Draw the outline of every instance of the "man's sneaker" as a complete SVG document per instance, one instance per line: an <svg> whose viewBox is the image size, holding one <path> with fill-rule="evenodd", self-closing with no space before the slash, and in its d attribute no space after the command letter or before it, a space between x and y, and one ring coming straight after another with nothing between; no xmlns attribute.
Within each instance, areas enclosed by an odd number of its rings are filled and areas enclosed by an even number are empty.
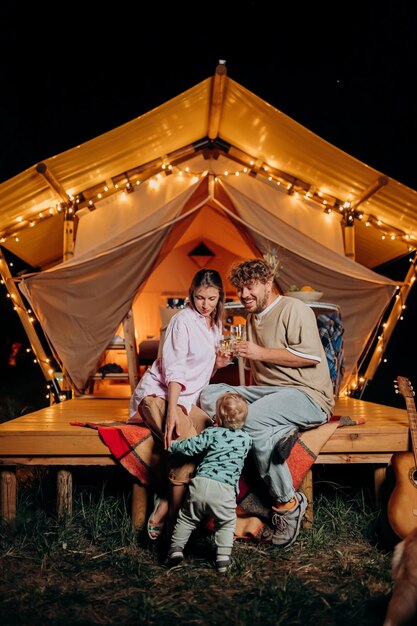
<svg viewBox="0 0 417 626"><path fill-rule="evenodd" d="M169 549L166 562L168 567L173 567L179 564L184 558L184 556L182 548L177 547L173 547Z"/></svg>
<svg viewBox="0 0 417 626"><path fill-rule="evenodd" d="M298 439L298 434L299 432L298 427L294 427L291 431L282 438L278 440L273 449L271 457L272 462L276 464L281 464L285 462L289 456L292 449L294 445Z"/></svg>
<svg viewBox="0 0 417 626"><path fill-rule="evenodd" d="M306 497L303 493L297 492L295 495L297 503L292 509L275 510L272 516L272 523L275 528L272 538L272 544L285 548L291 546L298 536L300 529L302 519L306 511L308 502Z"/></svg>
<svg viewBox="0 0 417 626"><path fill-rule="evenodd" d="M215 565L217 572L222 573L226 573L230 567L232 563L232 560L230 556L226 556L220 557L218 556L216 560Z"/></svg>

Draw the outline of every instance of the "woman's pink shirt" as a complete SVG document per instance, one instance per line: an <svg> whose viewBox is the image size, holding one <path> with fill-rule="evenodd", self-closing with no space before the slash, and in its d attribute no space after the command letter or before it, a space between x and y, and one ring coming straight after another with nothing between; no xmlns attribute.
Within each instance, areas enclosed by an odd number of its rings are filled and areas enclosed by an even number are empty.
<svg viewBox="0 0 417 626"><path fill-rule="evenodd" d="M204 387L209 383L216 360L216 349L219 344L222 331L221 324L210 329L206 326L206 318L193 309L187 306L172 317L167 328L162 351L162 359L154 362L151 368L147 370L139 382L131 398L128 424L142 421L138 413L138 407L145 396L154 395L167 399L168 388L169 382L177 382L182 386L178 402L188 413L193 404L198 404L199 395Z"/></svg>

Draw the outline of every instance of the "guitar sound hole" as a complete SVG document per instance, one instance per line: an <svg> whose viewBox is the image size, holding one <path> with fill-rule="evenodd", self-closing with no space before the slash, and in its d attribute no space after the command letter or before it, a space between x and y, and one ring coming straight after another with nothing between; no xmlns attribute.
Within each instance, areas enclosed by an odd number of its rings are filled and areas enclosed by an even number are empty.
<svg viewBox="0 0 417 626"><path fill-rule="evenodd" d="M412 483L417 487L417 469L416 467L412 467L414 468L411 468L409 473L409 477Z"/></svg>

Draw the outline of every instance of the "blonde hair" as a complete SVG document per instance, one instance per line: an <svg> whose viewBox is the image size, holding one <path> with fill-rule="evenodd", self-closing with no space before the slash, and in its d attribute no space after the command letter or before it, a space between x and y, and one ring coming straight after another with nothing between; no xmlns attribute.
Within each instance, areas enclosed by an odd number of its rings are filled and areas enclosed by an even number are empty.
<svg viewBox="0 0 417 626"><path fill-rule="evenodd" d="M245 425L246 419L248 412L248 406L247 402L243 396L237 393L228 392L218 398L216 404L216 420L219 425L232 430L237 430L241 428Z"/></svg>

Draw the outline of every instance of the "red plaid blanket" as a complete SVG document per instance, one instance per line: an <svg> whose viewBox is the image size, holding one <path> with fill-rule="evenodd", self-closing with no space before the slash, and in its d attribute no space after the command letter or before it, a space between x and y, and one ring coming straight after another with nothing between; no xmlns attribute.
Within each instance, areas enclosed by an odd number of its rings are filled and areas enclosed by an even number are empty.
<svg viewBox="0 0 417 626"><path fill-rule="evenodd" d="M144 424L125 424L114 421L103 421L99 422L70 422L75 426L82 426L96 429L116 461L120 464L144 485L152 485L164 478L165 469L160 462L162 444L152 434L149 428ZM273 530L268 523L270 517L271 499L263 482L259 477L250 455L246 461L239 485L239 493L237 499L237 518L236 537L270 543ZM319 427L302 433L293 448L287 461L293 478L294 488L298 489L307 473L314 463L321 449L337 427L362 423L366 420L357 422L346 416L333 416L329 422Z"/></svg>

